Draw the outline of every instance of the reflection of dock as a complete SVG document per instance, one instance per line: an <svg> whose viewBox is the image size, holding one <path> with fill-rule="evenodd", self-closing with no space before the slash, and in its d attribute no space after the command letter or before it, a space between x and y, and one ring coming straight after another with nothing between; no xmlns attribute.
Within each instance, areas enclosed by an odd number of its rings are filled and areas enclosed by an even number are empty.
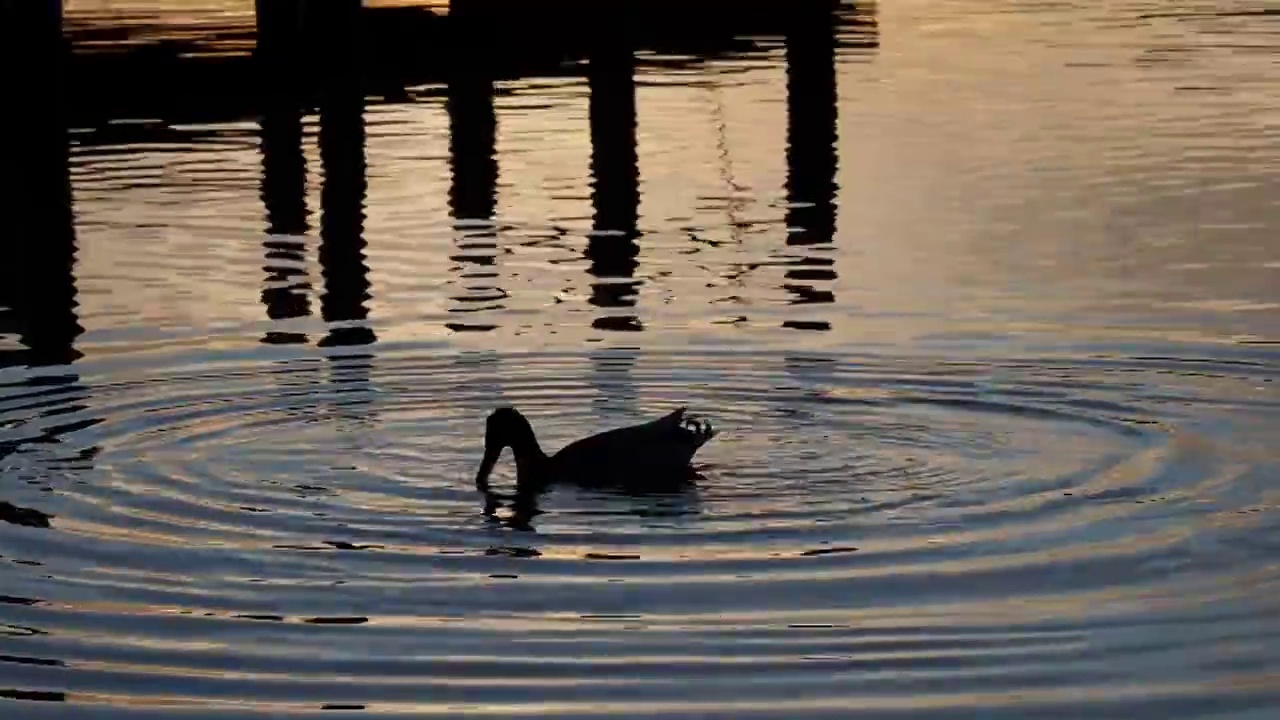
<svg viewBox="0 0 1280 720"><path fill-rule="evenodd" d="M320 345L365 345L376 341L369 322L371 289L364 236L367 191L364 117L367 104L401 101L418 84L443 83L450 120L450 210L457 226L457 256L466 290L456 309L492 309L506 298L495 279L497 191L501 170L496 144L495 84L504 78L533 74L585 74L589 86L593 226L586 248L596 329L634 331L645 328L634 309L641 287L640 172L637 149L636 73L639 68L693 64L721 55L785 45L787 67L787 182L790 265L785 286L796 304L833 303L834 260L831 252L836 222L836 56L841 43L875 46L874 20L832 0L728 2L697 0L698 13L670 0L610 3L607 15L595 3L467 0L448 17L415 8L361 9L357 0L258 0L263 34L250 27L225 28L208 41L170 39L66 53L62 38L78 45L108 30L69 22L60 34L56 1L0 0L0 33L9 67L32 62L65 67L66 88L19 74L13 91L46 100L29 106L66 110L61 115L2 114L9 186L21 191L0 195L7 224L44 241L18 244L19 262L5 265L35 282L6 283L0 290L0 306L12 307L24 344L34 352L70 358L75 337L74 228L67 165L66 125L97 125L102 132L81 135L78 141L89 145L121 132L148 133L146 125L98 125L105 119L146 117L168 122L255 118L259 123L265 224L262 303L269 318L281 322L262 342L305 343L314 341L287 324L318 312L328 326ZM303 118L318 109L321 181L319 216L320 298L305 267L311 249ZM454 323L449 326L480 331L493 327L482 323ZM300 7L322 8L298 20ZM594 31L576 32L584 18Z"/></svg>
<svg viewBox="0 0 1280 720"><path fill-rule="evenodd" d="M482 37L473 33L479 29L474 23L467 25L468 35L460 41L463 47L448 75L446 105L449 118L449 146L451 183L449 191L449 206L454 228L456 248L450 258L459 270L462 292L455 296L452 312L466 314L501 308L504 295L495 285L497 237L495 228L499 171L497 152L497 117L494 104L495 86L493 73ZM492 325L458 320L448 324L453 331L484 331L493 329Z"/></svg>
<svg viewBox="0 0 1280 720"><path fill-rule="evenodd" d="M633 279L637 265L639 229L640 176L636 143L637 122L634 51L631 46L625 17L614 17L593 23L599 33L599 42L591 51L588 74L590 94L589 108L591 147L592 198L594 209L593 229L585 252L590 261L589 272L595 277L589 303L598 308L629 308L635 305L640 282ZM593 327L604 330L642 330L640 320L634 315L602 315L593 322Z"/></svg>
<svg viewBox="0 0 1280 720"><path fill-rule="evenodd" d="M0 0L0 67L5 68L5 110L0 113L0 224L5 241L0 273L0 307L9 307L9 319L0 308L0 332L15 332L27 351L19 361L31 365L67 364L77 357L74 344L82 331L77 318L77 290L74 278L76 243L69 164L69 146L62 103L65 55L56 4ZM40 67L40 74L9 71L19 67Z"/></svg>
<svg viewBox="0 0 1280 720"><path fill-rule="evenodd" d="M641 65L676 66L772 46L789 32L795 16L814 10L852 15L835 0L607 0L456 0L448 15L425 7L359 7L358 0L258 0L258 28L250 16L237 23L213 24L179 34L161 26L132 28L127 32L95 20L67 17L65 33L72 47L67 98L76 122L96 124L111 118L139 118L186 122L213 122L254 117L276 89L266 65L285 57L299 68L293 82L311 107L325 81L319 69L334 52L332 28L341 27L348 38L352 68L371 97L394 102L425 85L446 83L458 66L483 59L484 71L496 80L530 76L580 75L596 44L609 36L596 26L589 33L580 30L585 18L596 18L607 5L610 24L622 24ZM31 4L56 5L56 0L23 0Z"/></svg>
<svg viewBox="0 0 1280 720"><path fill-rule="evenodd" d="M367 192L365 112L365 97L351 60L353 42L344 30L350 27L359 5L348 0L327 0L332 15L326 29L325 47L331 48L317 68L325 82L319 98L319 146L322 175L319 260L323 276L324 293L321 298L321 316L330 329L321 346L369 344L376 339L367 323L370 286L364 252L365 205Z"/></svg>
<svg viewBox="0 0 1280 720"><path fill-rule="evenodd" d="M836 279L832 250L837 218L837 122L838 92L835 61L837 38L832 23L823 19L821 12L813 8L799 10L786 39L787 75L787 211L788 247L805 250L805 254L793 260L785 275L787 281L784 287L793 297L791 304L798 305L835 303L834 293L829 287ZM830 330L829 321L807 320L785 323L795 329Z"/></svg>
<svg viewBox="0 0 1280 720"><path fill-rule="evenodd" d="M73 449L63 446L64 437L97 424L101 420L80 416L90 408L90 390L74 371L54 368L72 363L81 356L75 346L83 331L79 321L76 275L77 243L69 162L69 143L64 114L57 100L63 84L65 59L56 7L17 0L0 0L0 67L39 66L43 74L10 74L3 92L22 101L9 103L0 115L0 137L5 143L0 161L0 313L0 334L15 334L23 348L17 351L0 349L0 368L19 365L46 369L22 379L24 401L8 405L4 439L0 437L0 466L8 466L7 480L20 476L6 462L9 456L39 448L41 460L71 471L90 467L99 449L95 446ZM51 517L44 512L0 501L0 521L28 527L49 528ZM45 477L33 474L26 482L50 489Z"/></svg>

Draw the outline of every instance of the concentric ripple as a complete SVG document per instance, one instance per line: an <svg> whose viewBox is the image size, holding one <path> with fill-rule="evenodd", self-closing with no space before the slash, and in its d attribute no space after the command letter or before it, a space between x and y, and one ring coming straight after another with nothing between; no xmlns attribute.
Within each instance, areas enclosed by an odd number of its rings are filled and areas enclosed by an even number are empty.
<svg viewBox="0 0 1280 720"><path fill-rule="evenodd" d="M0 393L0 446L10 508L0 526L0 694L39 714L50 699L118 717L198 710L208 715L249 716L359 709L416 716L478 716L846 717L850 706L881 716L962 717L1061 712L1089 692L1092 717L1160 716L1170 708L1256 709L1278 701L1277 609L1277 464L1263 429L1280 408L1273 365L1252 361L1040 357L988 362L877 356L601 349L593 354L440 353L408 347L199 365L68 376L6 375ZM645 497L561 489L550 493L528 529L486 516L471 485L486 411L500 402L522 407L550 448L598 428L625 424L684 404L710 418L723 433L698 456L705 479L684 494ZM495 481L510 484L514 470L503 461Z"/></svg>
<svg viewBox="0 0 1280 720"><path fill-rule="evenodd" d="M230 63L185 42L208 24L251 16L249 0L68 0L90 42L145 24L141 62L195 68L153 99L131 73L71 74L70 210L59 178L57 212L0 213L0 234L34 240L45 253L6 247L0 291L0 718L527 717L1273 720L1280 705L1280 428L1277 218L1278 35L1264 0L846 2L839 21L780 1L776 36L643 49L631 64L599 55L541 78L432 71L365 98L294 108L284 91L263 107L231 102ZM704 479L685 493L645 496L557 488L526 526L505 507L488 516L472 486L485 414L501 402L520 406L548 446L688 405L722 432L698 457ZM407 23L393 44L424 62L442 48L414 41ZM135 110L98 117L93 97ZM509 456L494 477L501 488L515 480Z"/></svg>

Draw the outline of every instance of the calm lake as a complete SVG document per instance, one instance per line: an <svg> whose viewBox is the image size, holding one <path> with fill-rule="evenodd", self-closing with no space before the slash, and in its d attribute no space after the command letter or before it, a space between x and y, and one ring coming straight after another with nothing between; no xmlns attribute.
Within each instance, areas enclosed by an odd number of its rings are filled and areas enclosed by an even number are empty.
<svg viewBox="0 0 1280 720"><path fill-rule="evenodd" d="M452 60L424 59L448 30L421 11L385 10L385 66L368 86L323 82L318 104L211 51L162 83L127 73L69 79L70 197L43 194L2 247L0 302L0 718L550 717L1270 720L1280 709L1280 13L1269 0L886 0L817 12L792 1L713 40L690 17L595 21L591 30L513 20L503 32L463 34ZM505 403L522 409L547 448L686 406L721 431L694 459L704 477L685 492L649 495L555 488L527 526L487 513L473 484L488 412ZM252 2L68 2L66 24L84 69L88 46L220 36L234 52L252 51ZM517 55L576 43L590 49L541 62ZM121 62L159 68L168 54L143 49ZM504 490L516 479L509 451L492 478Z"/></svg>

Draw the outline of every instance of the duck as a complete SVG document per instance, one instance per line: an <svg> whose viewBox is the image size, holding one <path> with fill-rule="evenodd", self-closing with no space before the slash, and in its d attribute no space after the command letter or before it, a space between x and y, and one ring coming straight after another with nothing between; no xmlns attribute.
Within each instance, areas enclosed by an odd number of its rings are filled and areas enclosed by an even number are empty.
<svg viewBox="0 0 1280 720"><path fill-rule="evenodd" d="M696 475L690 465L693 457L703 445L718 434L707 421L686 416L687 408L680 407L662 417L640 424L612 429L574 441L550 456L543 451L528 420L515 407L505 406L492 411L486 422L483 457L475 479L476 490L490 494L488 478L504 447L512 448L517 470L517 493L523 496L541 491L558 482L588 487L620 487L631 491L664 490L686 483Z"/></svg>

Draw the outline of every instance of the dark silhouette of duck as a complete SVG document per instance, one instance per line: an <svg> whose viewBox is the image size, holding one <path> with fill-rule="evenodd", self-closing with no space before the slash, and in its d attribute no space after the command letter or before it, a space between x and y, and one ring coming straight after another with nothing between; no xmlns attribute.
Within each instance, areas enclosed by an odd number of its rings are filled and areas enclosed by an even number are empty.
<svg viewBox="0 0 1280 720"><path fill-rule="evenodd" d="M689 464L696 452L717 433L707 422L685 416L686 409L681 407L663 417L638 425L616 428L575 441L549 457L541 448L527 419L516 408L504 407L493 411L487 419L484 454L475 482L478 490L489 494L488 476L504 448L512 448L517 468L517 494L537 493L556 482L570 483L586 487L616 487L632 491L663 490L688 482L695 474Z"/></svg>

